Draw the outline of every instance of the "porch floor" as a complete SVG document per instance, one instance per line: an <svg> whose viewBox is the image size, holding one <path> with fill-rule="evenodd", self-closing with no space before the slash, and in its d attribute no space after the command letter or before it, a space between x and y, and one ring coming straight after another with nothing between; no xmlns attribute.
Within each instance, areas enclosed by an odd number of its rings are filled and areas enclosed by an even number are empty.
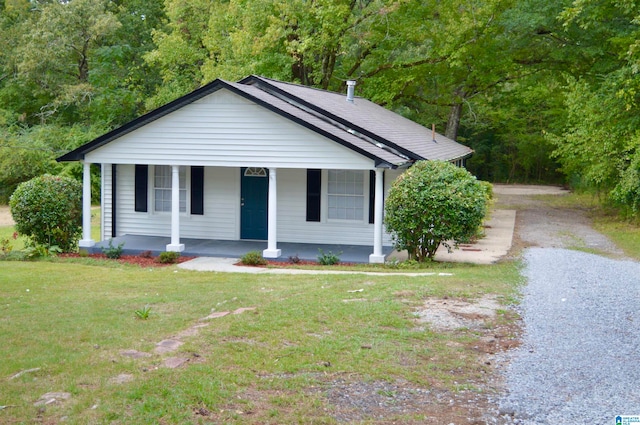
<svg viewBox="0 0 640 425"><path fill-rule="evenodd" d="M373 246L326 244L310 244L279 242L277 248L281 250L283 255L276 260L289 261L289 257L296 256L302 260L317 261L320 250L325 253L338 254L341 262L360 263L369 263L369 256L373 251ZM250 251L262 251L267 248L267 241L235 240L231 241L227 240L191 239L184 238L180 240L185 246L185 251L181 252L181 256L206 257L221 257L238 258ZM123 242L123 255L136 255L145 251L151 251L153 255L157 255L161 252L166 251L166 245L170 243L170 237L130 235L123 235L113 239L112 246L117 246ZM88 250L91 253L101 253L103 248L109 247L109 240L96 242L96 245ZM383 250L385 257L392 253L393 247L384 245Z"/></svg>

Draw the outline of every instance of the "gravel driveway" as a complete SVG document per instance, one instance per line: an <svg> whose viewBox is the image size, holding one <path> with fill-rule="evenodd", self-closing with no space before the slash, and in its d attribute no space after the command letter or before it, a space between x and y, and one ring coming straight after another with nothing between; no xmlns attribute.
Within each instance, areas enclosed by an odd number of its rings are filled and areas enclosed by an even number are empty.
<svg viewBox="0 0 640 425"><path fill-rule="evenodd" d="M508 194L499 198L501 203L519 204L517 236L522 247L525 266L523 273L527 280L520 309L523 321L522 345L504 356L504 393L498 401L499 413L496 424L615 424L616 415L640 415L640 317L637 313L640 299L640 264L632 261L614 259L567 249L578 246L598 249L616 258L623 254L605 237L592 229L583 211L550 208L530 197Z"/></svg>

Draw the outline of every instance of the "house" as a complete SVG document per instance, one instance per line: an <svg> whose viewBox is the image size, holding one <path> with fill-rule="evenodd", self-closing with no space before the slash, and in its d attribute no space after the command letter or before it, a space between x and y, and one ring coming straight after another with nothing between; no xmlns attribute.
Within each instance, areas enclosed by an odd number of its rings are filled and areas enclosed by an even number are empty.
<svg viewBox="0 0 640 425"><path fill-rule="evenodd" d="M225 241L250 240L266 241L265 258L281 257L280 243L364 245L372 247L369 262L384 262L383 246L391 246L391 238L383 229L384 196L393 180L416 160L446 160L462 165L473 150L354 94L354 82L349 82L346 95L250 75L237 83L217 80L120 127L60 157L57 161L79 161L83 162L83 235L79 246L90 247L96 243L91 238L89 164L100 164L102 184L102 240L123 235L171 236L166 251L185 251L184 238Z"/></svg>

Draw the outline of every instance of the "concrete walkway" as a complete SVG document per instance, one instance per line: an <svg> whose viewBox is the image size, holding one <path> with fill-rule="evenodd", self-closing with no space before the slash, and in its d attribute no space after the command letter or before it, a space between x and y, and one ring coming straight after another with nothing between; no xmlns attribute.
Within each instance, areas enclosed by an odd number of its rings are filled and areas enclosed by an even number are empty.
<svg viewBox="0 0 640 425"><path fill-rule="evenodd" d="M485 237L473 244L463 245L449 254L444 246L440 248L436 254L436 260L446 262L457 262L479 264L492 264L507 254L511 246L514 233L516 210L494 210L485 225ZM238 266L238 258L200 257L181 264L177 267L189 270L223 272L234 272L260 274L344 274L382 275L427 276L437 275L446 276L451 274L428 272L423 273L401 272L380 272L305 270L281 268L270 268ZM406 259L406 253L393 252L388 258L402 260Z"/></svg>

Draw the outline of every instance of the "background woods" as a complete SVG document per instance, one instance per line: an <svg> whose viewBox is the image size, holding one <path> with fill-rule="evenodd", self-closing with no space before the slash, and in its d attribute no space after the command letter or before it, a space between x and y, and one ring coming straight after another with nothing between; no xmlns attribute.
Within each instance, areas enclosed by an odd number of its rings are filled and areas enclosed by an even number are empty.
<svg viewBox="0 0 640 425"><path fill-rule="evenodd" d="M577 0L313 0L205 0L150 2L139 0L0 0L0 200L5 202L18 183L45 172L78 176L78 165L57 165L53 158L105 132L217 78L232 80L255 74L341 92L347 79L358 80L357 93L429 127L434 122L438 131L472 147L476 152L467 167L482 180L565 183L597 190L633 213L638 207L640 196L640 139L637 132L640 55L640 7L633 0L604 0L596 3Z"/></svg>

